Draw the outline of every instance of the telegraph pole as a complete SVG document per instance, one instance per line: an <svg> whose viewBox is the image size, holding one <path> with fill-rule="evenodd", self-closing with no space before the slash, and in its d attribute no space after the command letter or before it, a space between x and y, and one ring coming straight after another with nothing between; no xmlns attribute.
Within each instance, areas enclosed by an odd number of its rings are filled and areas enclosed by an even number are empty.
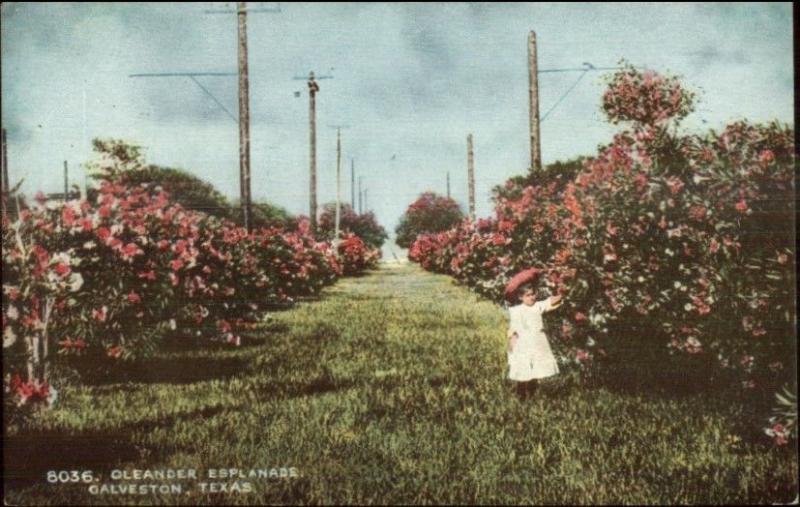
<svg viewBox="0 0 800 507"><path fill-rule="evenodd" d="M242 222L248 232L252 232L251 213L251 174L250 170L249 87L246 23L247 10L245 2L237 2L237 7L235 11L230 9L204 11L210 14L224 14L236 12L238 20L238 65L239 87L239 130L240 138L239 143L240 165L240 193ZM251 9L252 12L282 12L278 9ZM211 95L197 80L191 77L207 94ZM225 109L220 102L215 100L218 104Z"/></svg>
<svg viewBox="0 0 800 507"><path fill-rule="evenodd" d="M317 204L316 151L316 94L320 90L317 80L333 78L333 75L317 76L311 70L307 78L296 76L292 79L299 80L307 80L307 84L309 92L309 114L310 168L309 215L312 232L316 232L317 218ZM296 92L296 96L299 96L299 92Z"/></svg>
<svg viewBox="0 0 800 507"><path fill-rule="evenodd" d="M341 193L340 177L341 155L341 147L340 128L337 128L337 161L336 184L336 203L335 226L334 244L338 245L340 230L340 215Z"/></svg>
<svg viewBox="0 0 800 507"><path fill-rule="evenodd" d="M64 160L64 202L68 201L69 190L68 179L68 164L66 160Z"/></svg>
<svg viewBox="0 0 800 507"><path fill-rule="evenodd" d="M341 206L341 129L350 127L347 125L335 125L330 128L336 128L337 132L337 155L336 178L336 200L335 223L335 231L334 242L338 243L340 228Z"/></svg>
<svg viewBox="0 0 800 507"><path fill-rule="evenodd" d="M2 163L2 171L0 171L2 178L1 186L2 192L2 218L5 219L7 215L8 211L11 207L11 200L9 188L8 166L7 155L6 129L2 128L2 154L0 158L0 162Z"/></svg>
<svg viewBox="0 0 800 507"><path fill-rule="evenodd" d="M250 170L250 144L249 121L249 90L246 22L246 11L245 2L238 2L238 55L239 77L239 121L240 143L240 190L243 224L248 232L252 232L251 215Z"/></svg>
<svg viewBox="0 0 800 507"><path fill-rule="evenodd" d="M359 176L358 181L358 211L359 215L362 214L362 191L361 187L362 182L362 178L363 177Z"/></svg>
<svg viewBox="0 0 800 507"><path fill-rule="evenodd" d="M475 220L475 185L474 172L473 149L473 139L472 134L467 135L468 155L468 181L469 203L469 210L470 216L473 221Z"/></svg>
<svg viewBox="0 0 800 507"><path fill-rule="evenodd" d="M308 83L310 101L309 110L310 136L310 217L312 232L316 233L317 197L316 190L317 186L316 181L316 118L315 95L319 91L319 87L314 78L314 73L310 71Z"/></svg>
<svg viewBox="0 0 800 507"><path fill-rule="evenodd" d="M530 106L529 115L530 147L530 171L536 171L541 170L541 145L539 119L538 75L536 36L535 31L530 31L528 40L529 91Z"/></svg>
<svg viewBox="0 0 800 507"><path fill-rule="evenodd" d="M355 210L355 186L354 165L354 161L351 157L351 209Z"/></svg>
<svg viewBox="0 0 800 507"><path fill-rule="evenodd" d="M446 183L447 183L446 189L447 187L447 197L450 198L450 179L449 170L447 173Z"/></svg>

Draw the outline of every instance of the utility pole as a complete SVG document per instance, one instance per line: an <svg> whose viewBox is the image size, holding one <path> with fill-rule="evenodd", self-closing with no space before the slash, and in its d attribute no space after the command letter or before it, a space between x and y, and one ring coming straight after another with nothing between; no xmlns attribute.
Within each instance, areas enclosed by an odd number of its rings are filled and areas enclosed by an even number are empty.
<svg viewBox="0 0 800 507"><path fill-rule="evenodd" d="M250 145L249 122L249 91L246 26L246 11L245 2L238 2L238 56L239 78L239 121L240 143L240 190L243 224L248 232L252 232L251 215L250 172Z"/></svg>
<svg viewBox="0 0 800 507"><path fill-rule="evenodd" d="M318 79L324 79L333 78L333 75L319 76L315 77L314 72L310 71L307 78L296 76L292 79L299 80L307 80L307 84L309 93L309 117L310 163L310 170L309 215L312 232L316 233L317 217L317 194L316 161L316 95L319 91ZM299 97L299 91L294 94Z"/></svg>
<svg viewBox="0 0 800 507"><path fill-rule="evenodd" d="M364 212L367 213L368 211L368 204L367 197L368 197L367 193L368 189L366 187L364 190Z"/></svg>
<svg viewBox="0 0 800 507"><path fill-rule="evenodd" d="M341 145L340 128L337 128L337 161L336 184L336 203L335 228L334 245L338 245L340 230L340 217L341 195L340 175L341 157Z"/></svg>
<svg viewBox="0 0 800 507"><path fill-rule="evenodd" d="M358 211L359 215L362 214L362 187L361 189L362 183L362 178L363 177L359 176L358 181Z"/></svg>
<svg viewBox="0 0 800 507"><path fill-rule="evenodd" d="M68 199L69 194L68 175L68 164L66 160L64 160L64 202L67 202L69 198Z"/></svg>
<svg viewBox="0 0 800 507"><path fill-rule="evenodd" d="M2 218L5 219L12 205L9 188L8 163L7 156L6 129L2 128L2 154L0 158L0 162L2 163L2 171L0 171L2 178L1 186L2 192Z"/></svg>
<svg viewBox="0 0 800 507"><path fill-rule="evenodd" d="M450 198L450 175L448 170L446 180L447 184L446 189L447 187L447 198Z"/></svg>
<svg viewBox="0 0 800 507"><path fill-rule="evenodd" d="M473 222L475 219L475 185L474 172L473 149L473 141L472 134L468 134L467 138L468 152L468 182L469 214Z"/></svg>
<svg viewBox="0 0 800 507"><path fill-rule="evenodd" d="M314 78L314 73L310 71L308 83L310 102L309 116L310 128L310 212L309 210L312 234L316 232L317 198L316 190L317 186L316 181L316 118L315 95L320 90Z"/></svg>
<svg viewBox="0 0 800 507"><path fill-rule="evenodd" d="M354 161L351 157L351 209L355 210L355 186L354 165Z"/></svg>
<svg viewBox="0 0 800 507"><path fill-rule="evenodd" d="M335 125L330 128L336 128L337 132L337 155L336 178L336 197L335 220L335 230L334 243L338 245L340 229L341 205L341 128L347 128L350 126L344 125Z"/></svg>
<svg viewBox="0 0 800 507"><path fill-rule="evenodd" d="M236 12L238 20L238 64L239 86L239 127L240 183L240 195L243 225L248 232L252 232L251 213L252 209L251 202L250 141L249 116L249 86L246 19L247 13L246 2L237 2L237 9L233 11L229 9L217 10L207 10L206 13L219 14ZM252 9L253 12L281 12L277 9ZM204 88L196 80L192 78L199 87ZM220 106L223 105L217 101Z"/></svg>
<svg viewBox="0 0 800 507"><path fill-rule="evenodd" d="M530 104L529 119L530 141L530 171L536 171L541 170L541 145L539 119L538 75L537 65L537 58L536 35L534 31L530 31L528 39L528 56L529 78L529 94Z"/></svg>

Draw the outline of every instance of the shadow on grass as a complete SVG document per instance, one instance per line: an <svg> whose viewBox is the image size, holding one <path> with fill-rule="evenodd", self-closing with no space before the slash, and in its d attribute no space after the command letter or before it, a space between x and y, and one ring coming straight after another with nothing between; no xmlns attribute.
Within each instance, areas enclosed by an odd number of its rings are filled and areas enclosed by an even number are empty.
<svg viewBox="0 0 800 507"><path fill-rule="evenodd" d="M112 433L85 432L74 434L68 434L57 432L38 432L12 436L4 438L4 485L12 490L46 483L48 471L71 470L102 470L116 462L129 461L139 458L139 453L134 445L121 436L127 433L116 431Z"/></svg>
<svg viewBox="0 0 800 507"><path fill-rule="evenodd" d="M218 379L225 379L240 375L246 370L249 360L245 357L152 357L140 360L117 364L110 367L105 361L95 365L90 364L79 366L78 370L83 372L81 382L89 386L103 386L111 384L128 383L135 383L154 384L158 383L177 384L187 384Z"/></svg>
<svg viewBox="0 0 800 507"><path fill-rule="evenodd" d="M168 448L148 449L137 445L130 440L132 435L144 435L160 427L173 427L178 420L207 419L227 410L234 410L238 407L213 406L191 412L169 415L152 420L138 421L112 430L75 432L71 433L60 431L36 431L4 437L4 485L11 489L20 489L48 482L47 472L52 471L91 470L105 475L114 467L129 462L164 457L172 451Z"/></svg>

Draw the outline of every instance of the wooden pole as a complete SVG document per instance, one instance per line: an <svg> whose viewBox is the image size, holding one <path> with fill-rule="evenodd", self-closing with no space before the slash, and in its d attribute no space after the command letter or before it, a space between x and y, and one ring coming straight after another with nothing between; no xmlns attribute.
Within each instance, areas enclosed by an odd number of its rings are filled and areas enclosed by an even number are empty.
<svg viewBox="0 0 800 507"><path fill-rule="evenodd" d="M451 197L450 188L450 179L449 170L447 173L446 183L447 195L448 199L449 198Z"/></svg>
<svg viewBox="0 0 800 507"><path fill-rule="evenodd" d="M354 161L351 157L351 207L354 212L355 210L355 186L354 165Z"/></svg>
<svg viewBox="0 0 800 507"><path fill-rule="evenodd" d="M474 171L473 148L473 139L472 134L467 135L468 153L468 175L469 209L469 213L472 220L475 221L475 188Z"/></svg>
<svg viewBox="0 0 800 507"><path fill-rule="evenodd" d="M316 121L315 94L319 91L319 87L314 78L314 73L310 71L308 83L310 103L309 104L310 143L310 202L309 215L312 232L316 233L317 217L317 193L316 170Z"/></svg>
<svg viewBox="0 0 800 507"><path fill-rule="evenodd" d="M249 122L249 92L247 46L246 23L246 2L238 2L238 54L239 76L239 120L240 142L240 193L243 225L248 232L252 231L251 216L250 173L250 145Z"/></svg>
<svg viewBox="0 0 800 507"><path fill-rule="evenodd" d="M340 129L337 128L337 159L336 182L336 203L335 226L335 231L334 242L338 242L340 230L340 217L341 195L340 175L341 161L341 144Z"/></svg>
<svg viewBox="0 0 800 507"><path fill-rule="evenodd" d="M362 182L362 178L361 175L358 179L358 213L362 215L362 191L361 186Z"/></svg>
<svg viewBox="0 0 800 507"><path fill-rule="evenodd" d="M530 171L541 170L541 149L539 111L538 82L538 71L537 56L536 35L534 31L529 32L528 45L529 87L530 110L529 115L530 143Z"/></svg>
<svg viewBox="0 0 800 507"><path fill-rule="evenodd" d="M66 160L64 162L64 199L65 203L68 199L69 191L68 168L68 164Z"/></svg>
<svg viewBox="0 0 800 507"><path fill-rule="evenodd" d="M8 167L7 154L6 129L2 128L2 154L0 161L2 164L2 171L0 171L0 175L2 175L1 190L2 188L2 217L4 221L12 206L10 193L9 192L10 187L9 186Z"/></svg>

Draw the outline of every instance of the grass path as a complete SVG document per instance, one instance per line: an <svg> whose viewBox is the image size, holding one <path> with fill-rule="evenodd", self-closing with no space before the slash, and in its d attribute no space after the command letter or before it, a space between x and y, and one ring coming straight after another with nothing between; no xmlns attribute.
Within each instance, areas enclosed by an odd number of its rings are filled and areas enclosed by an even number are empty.
<svg viewBox="0 0 800 507"><path fill-rule="evenodd" d="M516 504L521 503L763 503L792 501L797 487L797 462L792 451L739 440L731 426L731 414L697 395L669 399L626 394L601 387L582 387L565 376L552 381L535 399L520 403L505 378L505 317L499 308L454 285L448 278L422 272L417 266L384 264L380 270L360 278L342 280L319 300L273 315L238 348L224 347L165 352L131 371L128 381L81 387L69 392L54 410L36 422L36 435L9 435L5 466L17 477L5 495L9 504L79 504L446 503ZM91 495L85 485L48 485L44 480L47 469L90 469L102 475L102 484L129 484L108 478L111 469L195 468L203 476L209 468L297 468L299 478L248 479L252 494L201 493L198 482L182 480L183 494Z"/></svg>

